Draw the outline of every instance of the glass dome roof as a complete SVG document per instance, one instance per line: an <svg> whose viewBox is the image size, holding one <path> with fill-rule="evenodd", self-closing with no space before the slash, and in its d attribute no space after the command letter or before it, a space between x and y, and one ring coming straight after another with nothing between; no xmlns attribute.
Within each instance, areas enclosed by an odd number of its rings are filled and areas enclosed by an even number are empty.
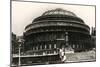
<svg viewBox="0 0 100 67"><path fill-rule="evenodd" d="M52 15L57 14L66 15L73 16L77 16L72 12L59 8L56 9L50 10L49 10L43 13L42 15Z"/></svg>

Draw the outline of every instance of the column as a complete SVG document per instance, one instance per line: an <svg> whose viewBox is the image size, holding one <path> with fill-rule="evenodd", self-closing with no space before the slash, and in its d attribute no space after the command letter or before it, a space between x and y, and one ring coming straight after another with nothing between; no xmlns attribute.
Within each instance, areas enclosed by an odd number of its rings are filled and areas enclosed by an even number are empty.
<svg viewBox="0 0 100 67"><path fill-rule="evenodd" d="M65 36L66 46L68 46L68 32L65 32Z"/></svg>

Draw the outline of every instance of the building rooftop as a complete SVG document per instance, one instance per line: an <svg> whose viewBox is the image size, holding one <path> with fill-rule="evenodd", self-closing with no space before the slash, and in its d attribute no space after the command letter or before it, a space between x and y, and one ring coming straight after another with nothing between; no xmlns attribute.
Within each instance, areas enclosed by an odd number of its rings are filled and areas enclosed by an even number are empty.
<svg viewBox="0 0 100 67"><path fill-rule="evenodd" d="M50 15L54 14L52 15L56 14L67 15L71 16L75 16L76 18L76 16L73 12L65 10L61 8L57 8L55 9L49 10L43 13L42 15Z"/></svg>

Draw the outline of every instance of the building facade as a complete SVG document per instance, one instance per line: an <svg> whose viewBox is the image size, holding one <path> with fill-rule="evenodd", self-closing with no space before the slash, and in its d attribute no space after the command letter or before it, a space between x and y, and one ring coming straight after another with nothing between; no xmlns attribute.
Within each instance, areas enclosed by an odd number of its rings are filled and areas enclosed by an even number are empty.
<svg viewBox="0 0 100 67"><path fill-rule="evenodd" d="M25 39L25 45L24 43L25 50L24 50L26 55L32 55L35 57L31 57L35 59L28 58L28 60L32 60L29 62L34 63L45 62L50 61L48 62L52 61L51 62L60 60L59 57L59 49L64 49L64 51L73 50L75 51L73 52L76 52L88 50L92 48L91 43L90 45L91 38L90 33L90 29L88 25L86 25L82 19L78 17L72 12L65 10L64 10L60 8L56 8L58 9L50 10L49 10L45 12L40 16L34 19L32 23L27 26L26 26L24 35Z"/></svg>
<svg viewBox="0 0 100 67"><path fill-rule="evenodd" d="M27 25L25 29L25 31L23 35L24 40L22 56L20 56L21 64L23 65L27 64L27 65L44 64L60 63L62 59L60 56L65 54L66 53L68 53L72 52L72 53L76 52L87 51L92 49L93 47L93 45L91 45L91 40L90 29L88 25L86 25L84 21L72 12L70 11L65 10L60 8L56 8L58 9L49 10L45 12L40 16L34 19L31 24ZM64 52L64 53L64 54L60 53L60 51ZM18 60L18 57L14 57L14 58Z"/></svg>

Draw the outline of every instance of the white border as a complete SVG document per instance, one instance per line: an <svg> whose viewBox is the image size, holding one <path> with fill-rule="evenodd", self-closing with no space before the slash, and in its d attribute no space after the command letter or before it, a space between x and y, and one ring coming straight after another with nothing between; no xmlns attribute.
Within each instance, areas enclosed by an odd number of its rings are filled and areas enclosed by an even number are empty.
<svg viewBox="0 0 100 67"><path fill-rule="evenodd" d="M0 0L0 67L11 67L9 66L10 62L10 1L8 0ZM100 50L99 39L100 33L99 28L100 30L99 26L100 28L99 24L100 26L100 19L99 21L100 17L100 6L99 8L100 4L99 0L34 0L34 1L49 2L64 3L79 4L85 4L92 5L96 5L96 21L97 19L96 24L97 38L97 45L96 43L97 49L97 53L96 58L97 56L96 62L91 62L77 63L62 64L47 65L40 65L37 67L45 67L43 66L50 67L56 67L54 66L59 67L67 67L65 66L70 67L74 67L72 66L77 67L75 66L79 67L83 67L87 66L92 67L99 67L100 65L99 66L100 60Z"/></svg>

